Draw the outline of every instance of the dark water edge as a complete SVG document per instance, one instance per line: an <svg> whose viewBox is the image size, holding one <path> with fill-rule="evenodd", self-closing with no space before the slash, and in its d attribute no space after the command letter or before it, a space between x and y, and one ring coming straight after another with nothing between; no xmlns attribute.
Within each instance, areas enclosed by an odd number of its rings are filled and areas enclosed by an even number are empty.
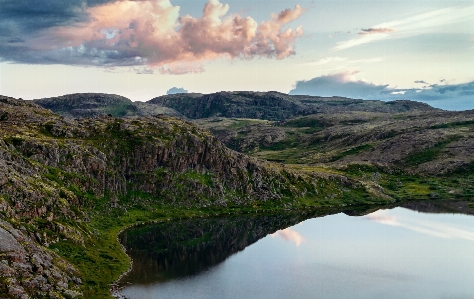
<svg viewBox="0 0 474 299"><path fill-rule="evenodd" d="M268 235L297 224L308 219L330 215L342 212L350 216L360 216L368 214L380 209L388 209L398 206L424 213L454 213L474 215L474 210L464 201L436 201L411 202L398 205L372 207L358 207L344 210L338 209L291 211L283 214L267 215L234 215L227 217L188 219L137 226L126 230L120 234L119 239L126 249L133 262L133 266L130 272L121 279L120 283L122 287L135 284L146 285L163 282L185 277L196 275L221 263L231 256Z"/></svg>

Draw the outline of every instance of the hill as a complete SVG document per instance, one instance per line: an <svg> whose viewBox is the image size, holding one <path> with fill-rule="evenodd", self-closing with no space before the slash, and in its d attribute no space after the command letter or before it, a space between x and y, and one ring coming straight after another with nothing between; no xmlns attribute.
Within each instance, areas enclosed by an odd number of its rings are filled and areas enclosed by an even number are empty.
<svg viewBox="0 0 474 299"><path fill-rule="evenodd" d="M166 107L162 107L141 102L133 102L129 99L118 95L95 93L77 93L56 97L33 100L33 102L41 106L65 117L74 118L82 118L95 117L103 115L110 115L114 117L132 117L158 115L163 114L167 115L180 116L180 114L172 109Z"/></svg>
<svg viewBox="0 0 474 299"><path fill-rule="evenodd" d="M205 95L199 94L182 94L168 95L155 98L147 102L153 104L174 109L188 118L197 119L215 117L260 119L277 121L307 115L321 113L337 113L355 111L361 111L395 113L410 111L431 111L438 110L426 104L407 100L390 102L376 101L369 101L338 97L325 97L290 95L277 92L219 92Z"/></svg>
<svg viewBox="0 0 474 299"><path fill-rule="evenodd" d="M438 110L426 104L407 100L390 102L376 101L369 101L337 97L292 96L276 92L219 92L211 94L179 94L167 95L155 98L147 102L134 102L124 97L108 94L87 93L66 95L57 97L34 100L36 104L66 117L84 118L110 114L115 117L130 117L158 115L162 114L193 119L216 117L261 119L279 121L305 115L316 114L339 113L355 111L390 113L397 113L409 111L434 111Z"/></svg>

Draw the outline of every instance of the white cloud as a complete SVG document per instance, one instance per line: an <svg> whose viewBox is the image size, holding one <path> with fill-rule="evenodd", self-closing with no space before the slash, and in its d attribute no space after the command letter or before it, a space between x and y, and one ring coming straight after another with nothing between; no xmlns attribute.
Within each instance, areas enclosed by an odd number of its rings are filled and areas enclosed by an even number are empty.
<svg viewBox="0 0 474 299"><path fill-rule="evenodd" d="M378 57L366 59L361 59L351 60L347 58L343 57L327 57L321 59L317 61L313 61L305 64L306 65L310 65L319 66L328 64L337 63L344 65L360 63L374 63L379 62L384 60L384 58L382 57Z"/></svg>
<svg viewBox="0 0 474 299"><path fill-rule="evenodd" d="M458 7L454 7L436 10L431 12L421 14L401 20L378 24L371 27L376 34L363 34L349 40L340 42L332 49L337 51L376 41L387 39L404 38L413 36L429 32L438 32L440 27L458 23L462 23L468 21L474 21L474 6L460 6ZM382 29L390 28L392 30L377 30L377 28Z"/></svg>

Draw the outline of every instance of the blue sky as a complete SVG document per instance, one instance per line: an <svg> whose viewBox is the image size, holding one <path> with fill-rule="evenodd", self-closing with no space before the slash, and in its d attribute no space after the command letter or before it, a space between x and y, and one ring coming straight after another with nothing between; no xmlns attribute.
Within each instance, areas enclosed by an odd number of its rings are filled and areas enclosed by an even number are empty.
<svg viewBox="0 0 474 299"><path fill-rule="evenodd" d="M426 102L436 107L453 110L474 109L474 66L474 1L261 1L149 0L135 1L79 0L63 1L57 0L29 1L1 0L0 5L0 94L29 99L79 92L100 92L120 94L134 100L146 101L175 87L194 92L206 93L227 90L277 91L296 94L328 95L387 100L404 98Z"/></svg>

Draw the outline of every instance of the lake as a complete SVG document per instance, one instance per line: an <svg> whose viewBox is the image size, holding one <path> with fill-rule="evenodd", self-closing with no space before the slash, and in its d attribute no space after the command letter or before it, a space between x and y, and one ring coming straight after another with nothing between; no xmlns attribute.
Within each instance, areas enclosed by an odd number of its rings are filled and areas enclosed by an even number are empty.
<svg viewBox="0 0 474 299"><path fill-rule="evenodd" d="M474 298L474 217L462 213L473 213L466 203L430 203L426 202L370 212L350 211L325 216L307 212L268 216L237 216L226 218L184 220L133 228L121 234L121 239L134 261L133 269L122 281L124 295L132 299L165 298L260 298L451 298L455 299Z"/></svg>

